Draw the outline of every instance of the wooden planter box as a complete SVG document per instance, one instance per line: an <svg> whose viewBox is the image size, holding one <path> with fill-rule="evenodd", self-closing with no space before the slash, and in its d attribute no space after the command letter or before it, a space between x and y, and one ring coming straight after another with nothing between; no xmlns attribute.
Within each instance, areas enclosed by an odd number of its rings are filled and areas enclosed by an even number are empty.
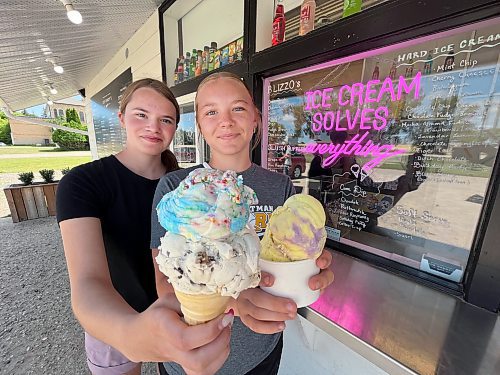
<svg viewBox="0 0 500 375"><path fill-rule="evenodd" d="M55 196L57 188L58 182L51 183L36 183L32 185L28 185L16 184L8 186L4 190L10 210L12 219L14 223L27 220L56 215L56 201Z"/></svg>

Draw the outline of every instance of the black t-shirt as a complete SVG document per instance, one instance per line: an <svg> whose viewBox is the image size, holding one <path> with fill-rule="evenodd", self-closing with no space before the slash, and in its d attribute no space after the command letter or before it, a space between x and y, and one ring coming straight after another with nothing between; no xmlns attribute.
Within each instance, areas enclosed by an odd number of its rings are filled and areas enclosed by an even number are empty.
<svg viewBox="0 0 500 375"><path fill-rule="evenodd" d="M149 245L151 229L151 212L154 193L159 180L150 180L134 173L120 163L115 156L109 156L74 168L59 181L56 197L58 222L74 218L95 217L100 219L110 274L114 287L129 304L138 312L142 312L157 299L154 275L154 269Z"/></svg>

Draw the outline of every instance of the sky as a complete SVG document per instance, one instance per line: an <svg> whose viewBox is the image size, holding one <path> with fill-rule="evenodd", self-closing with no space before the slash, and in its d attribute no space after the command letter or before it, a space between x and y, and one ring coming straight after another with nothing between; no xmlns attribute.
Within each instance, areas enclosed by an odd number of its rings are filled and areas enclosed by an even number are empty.
<svg viewBox="0 0 500 375"><path fill-rule="evenodd" d="M27 112L35 115L36 116L41 117L43 114L46 103L42 104L27 108L26 109ZM76 95L71 98L81 100L83 99L80 95Z"/></svg>

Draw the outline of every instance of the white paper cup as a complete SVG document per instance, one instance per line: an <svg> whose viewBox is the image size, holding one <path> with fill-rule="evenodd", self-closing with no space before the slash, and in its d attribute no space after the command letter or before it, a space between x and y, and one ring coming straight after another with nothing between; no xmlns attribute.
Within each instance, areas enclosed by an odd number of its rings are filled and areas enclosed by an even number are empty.
<svg viewBox="0 0 500 375"><path fill-rule="evenodd" d="M311 290L308 285L310 277L318 274L321 270L316 265L316 259L309 259L292 262L277 262L259 259L260 269L273 275L275 279L273 286L269 287L261 287L261 289L275 296L286 297L294 300L299 308L307 306L313 303L319 298L320 290Z"/></svg>

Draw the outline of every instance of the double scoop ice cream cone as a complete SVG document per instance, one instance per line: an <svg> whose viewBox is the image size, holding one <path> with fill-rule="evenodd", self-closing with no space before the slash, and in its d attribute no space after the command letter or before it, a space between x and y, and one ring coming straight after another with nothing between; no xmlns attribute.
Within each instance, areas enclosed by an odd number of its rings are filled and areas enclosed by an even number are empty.
<svg viewBox="0 0 500 375"><path fill-rule="evenodd" d="M156 207L160 223L168 232L161 238L160 253L156 258L160 271L166 275L173 286L186 322L191 325L203 323L212 319L224 312L231 297L237 298L241 291L257 286L260 280L258 261L260 246L259 240L253 228L247 225L249 214L249 206L258 202L253 190L243 185L243 179L234 172L200 168L193 171L180 184L178 188L165 195Z"/></svg>

